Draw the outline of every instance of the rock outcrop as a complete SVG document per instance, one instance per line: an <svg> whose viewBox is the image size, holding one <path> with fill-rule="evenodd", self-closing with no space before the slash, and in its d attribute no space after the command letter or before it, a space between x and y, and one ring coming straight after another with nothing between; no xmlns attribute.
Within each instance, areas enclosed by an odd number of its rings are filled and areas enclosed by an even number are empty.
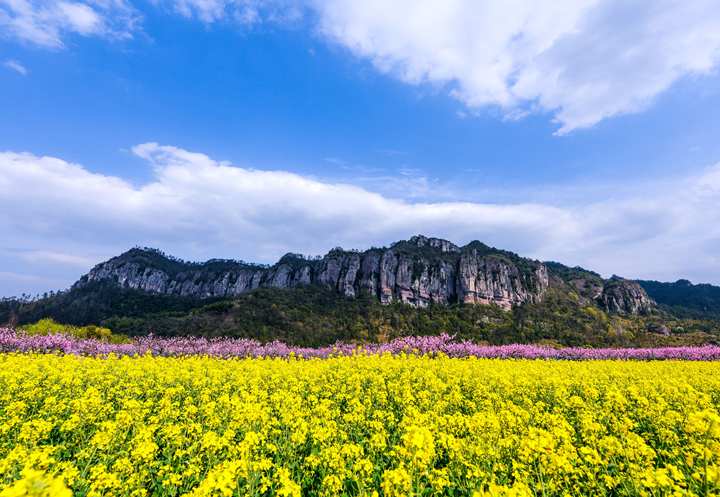
<svg viewBox="0 0 720 497"><path fill-rule="evenodd" d="M459 274L457 279L459 299L462 303L483 304L497 303L500 307L508 309L515 305L527 302L538 302L542 297L549 284L549 279L547 267L540 263L531 264L524 272L519 265L504 257L480 252L474 248L462 252L458 269Z"/></svg>
<svg viewBox="0 0 720 497"><path fill-rule="evenodd" d="M598 298L599 304L609 312L628 315L650 315L656 306L654 301L649 297L644 289L636 282L618 277L613 275L604 285L602 292Z"/></svg>
<svg viewBox="0 0 720 497"><path fill-rule="evenodd" d="M319 285L351 298L367 295L375 297L383 304L399 302L419 307L435 304L493 304L507 310L517 305L540 302L553 281L548 265L488 246L476 241L462 247L445 240L418 235L385 248L373 248L363 252L334 249L322 258L309 259L297 254L287 254L271 267L227 260L212 260L205 263L189 263L168 257L156 250L136 248L95 267L75 285L80 286L97 281L112 281L123 287L163 294L200 298L236 296L259 287L290 288L306 285ZM626 280L613 279L602 289L602 280L598 277L600 288L592 289L599 304L613 313L642 314L650 311L654 304L639 286Z"/></svg>

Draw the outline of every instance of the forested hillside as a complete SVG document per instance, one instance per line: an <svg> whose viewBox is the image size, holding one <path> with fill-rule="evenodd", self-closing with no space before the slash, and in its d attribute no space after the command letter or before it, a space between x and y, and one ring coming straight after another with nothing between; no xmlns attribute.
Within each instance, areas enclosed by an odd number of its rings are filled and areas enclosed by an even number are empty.
<svg viewBox="0 0 720 497"><path fill-rule="evenodd" d="M555 262L540 262L476 242L460 247L445 240L417 236L385 248L375 248L362 252L335 248L323 257L311 258L289 253L272 266L218 259L200 263L185 262L152 249L133 249L96 266L68 290L37 299L6 299L0 302L0 324L23 325L47 318L71 325L100 325L122 335L199 336L227 336L286 341L290 344L316 346L338 341L383 342L400 336L448 333L485 343L545 343L561 345L659 345L715 343L720 339L720 288L681 281L675 283L637 282L616 276L606 279L592 271Z"/></svg>

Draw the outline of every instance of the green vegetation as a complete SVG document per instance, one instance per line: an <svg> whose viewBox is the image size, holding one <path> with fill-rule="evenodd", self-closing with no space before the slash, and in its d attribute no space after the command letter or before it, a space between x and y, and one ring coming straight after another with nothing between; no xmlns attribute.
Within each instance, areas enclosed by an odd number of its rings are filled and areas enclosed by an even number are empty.
<svg viewBox="0 0 720 497"><path fill-rule="evenodd" d="M638 282L657 303L668 312L681 318L704 319L713 319L720 320L720 287L708 284L699 284L693 285L689 280L679 280L673 283L642 280Z"/></svg>
<svg viewBox="0 0 720 497"><path fill-rule="evenodd" d="M104 322L114 330L129 334L145 334L150 332L162 336L185 335L250 337L266 341L275 339L298 345L313 346L332 343L338 340L353 341L384 341L407 335L435 335L448 331L481 340L499 340L512 325L512 315L494 306L431 306L425 309L417 309L402 304L382 305L369 295L354 299L345 298L332 291L314 287L293 289L258 289L233 300L223 300L199 307L186 315L156 315L139 318L111 318Z"/></svg>
<svg viewBox="0 0 720 497"><path fill-rule="evenodd" d="M559 276L566 281L571 281L577 279L592 279L602 283L603 280L600 274L583 268L579 266L570 267L560 263L552 261L544 262L550 271Z"/></svg>
<svg viewBox="0 0 720 497"><path fill-rule="evenodd" d="M332 290L313 286L288 289L260 288L235 298L198 298L149 293L121 287L111 280L90 282L84 281L69 290L34 300L0 299L0 325L23 326L29 331L45 334L64 326L63 332L79 336L105 338L109 332L130 336L153 334L164 336L226 336L256 338L263 341L282 340L292 345L314 346L343 341L384 341L407 335L435 335L444 333L491 344L516 343L544 343L553 345L630 346L682 345L720 342L720 288L709 285L695 285L683 280L673 283L639 282L660 305L659 311L647 316L624 316L605 313L596 303L604 285L617 284L613 281L605 282L600 275L582 268L547 262L551 283L541 302L519 306L508 312L496 306L472 305L433 305L420 309L401 304L381 305L375 297L362 295L355 299L346 298ZM473 250L482 256L496 258L517 267L528 288L533 282L538 263L475 241L457 251L445 252L410 240L393 244L393 251L411 257L414 280L427 268L432 272L443 263L457 264L462 254ZM198 265L170 257L157 250L135 248L114 259L117 264L135 264L142 270L152 268L180 281L201 265L201 278L216 278L239 267L263 268L238 261L216 259ZM278 262L294 269L322 263L319 259L288 253ZM328 254L342 256L349 253L338 248Z"/></svg>
<svg viewBox="0 0 720 497"><path fill-rule="evenodd" d="M29 335L40 335L61 334L83 339L93 339L100 340L111 343L124 343L129 341L127 337L113 333L110 329L105 327L92 325L82 326L76 326L65 324L60 324L49 318L44 318L34 323L22 326L20 329Z"/></svg>
<svg viewBox="0 0 720 497"><path fill-rule="evenodd" d="M542 303L519 306L509 313L496 306L454 304L449 306L435 305L420 309L401 304L383 305L367 294L355 299L346 298L330 290L312 286L290 289L261 288L232 299L202 300L152 294L121 288L109 283L95 283L87 287L78 288L35 302L0 302L0 323L10 321L22 325L47 317L78 327L94 324L107 328L115 334L134 336L153 334L163 336L227 336L255 338L264 341L281 340L294 345L313 346L328 344L337 341L384 341L406 335L435 335L445 332L476 341L492 344L517 343L543 343L552 345L629 346L682 345L720 342L720 328L716 321L674 318L668 315L626 317L610 315L571 292L551 287Z"/></svg>
<svg viewBox="0 0 720 497"><path fill-rule="evenodd" d="M80 287L74 287L70 290L52 295L46 298L30 301L7 299L0 302L0 322L14 325L30 323L49 317L59 322L77 325L98 324L109 317L114 316L138 317L161 313L165 314L186 313L195 308L213 301L148 293L134 290L124 289L111 282L93 282Z"/></svg>

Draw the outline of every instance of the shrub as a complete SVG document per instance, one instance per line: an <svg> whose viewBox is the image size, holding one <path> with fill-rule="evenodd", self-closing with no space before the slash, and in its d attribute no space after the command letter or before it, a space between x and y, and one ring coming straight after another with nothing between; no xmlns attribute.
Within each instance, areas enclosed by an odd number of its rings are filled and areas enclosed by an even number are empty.
<svg viewBox="0 0 720 497"><path fill-rule="evenodd" d="M129 341L125 336L111 333L113 332L108 328L94 325L80 326L76 326L58 323L48 317L31 324L20 327L22 331L29 335L50 335L61 334L70 336L81 339L95 339L113 343L123 343Z"/></svg>

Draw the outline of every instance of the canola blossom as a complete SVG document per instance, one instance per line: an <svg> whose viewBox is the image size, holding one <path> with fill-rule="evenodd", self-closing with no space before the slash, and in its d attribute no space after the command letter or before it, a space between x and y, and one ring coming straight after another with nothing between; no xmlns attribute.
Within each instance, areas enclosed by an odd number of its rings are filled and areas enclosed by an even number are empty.
<svg viewBox="0 0 720 497"><path fill-rule="evenodd" d="M697 496L720 495L720 363L699 361L554 361L485 359L409 354L359 354L318 359L258 358L230 359L192 355L181 357L8 353L0 354L0 496L227 496L579 496Z"/></svg>
<svg viewBox="0 0 720 497"><path fill-rule="evenodd" d="M140 337L128 343L116 344L94 339L80 339L60 334L50 335L28 335L8 329L0 329L0 352L60 352L68 354L99 356L110 354L121 355L141 355L150 354L160 356L206 355L225 358L286 357L322 358L360 354L409 353L425 355L442 354L449 357L511 358L583 360L612 359L635 360L720 360L720 346L715 345L649 348L590 348L576 347L554 348L546 346L523 344L501 345L497 346L477 344L469 341L458 341L449 335L409 337L399 338L388 343L358 345L343 343L317 348L295 347L279 342L262 343L251 339L218 338L212 339L194 337L182 338Z"/></svg>

